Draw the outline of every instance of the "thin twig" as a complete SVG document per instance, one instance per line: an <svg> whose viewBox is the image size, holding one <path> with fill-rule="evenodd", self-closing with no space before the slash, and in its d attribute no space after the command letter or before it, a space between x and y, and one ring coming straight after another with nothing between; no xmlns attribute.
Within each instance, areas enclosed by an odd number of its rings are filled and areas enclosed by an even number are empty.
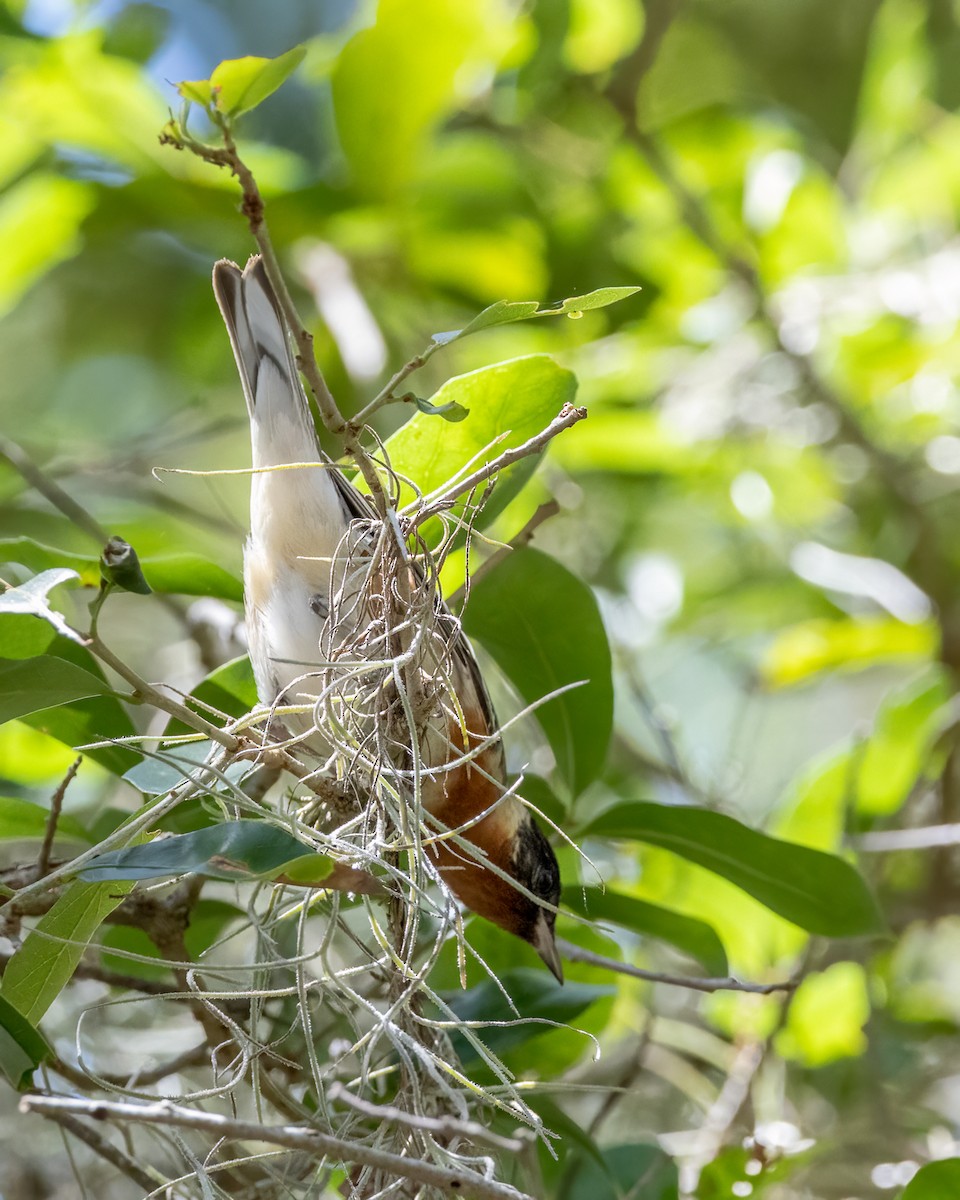
<svg viewBox="0 0 960 1200"><path fill-rule="evenodd" d="M711 978L682 976L646 970L593 952L562 939L557 939L557 946L563 958L576 962L580 962L651 982L677 986L707 993L727 990L761 995L795 991L798 982L792 980L763 984L742 981L732 977L717 977Z"/></svg>
<svg viewBox="0 0 960 1200"><path fill-rule="evenodd" d="M232 734L210 723L193 711L167 695L144 679L114 654L97 634L85 640L88 649L104 662L134 688L136 697L171 715L230 751L235 752L243 747L241 740Z"/></svg>
<svg viewBox="0 0 960 1200"><path fill-rule="evenodd" d="M483 482L522 459L538 453L557 435L587 417L587 409L566 403L559 414L542 431L518 446L507 450L469 475L454 484L417 511L411 522L413 528L417 528L430 518L449 508L457 498L472 491Z"/></svg>
<svg viewBox="0 0 960 1200"><path fill-rule="evenodd" d="M412 374L424 366L434 353L441 348L441 343L436 342L408 361L397 371L380 392L363 408L351 418L349 425L357 434L379 409L397 400L396 389Z"/></svg>
<svg viewBox="0 0 960 1200"><path fill-rule="evenodd" d="M46 476L21 447L7 438L0 438L0 456L6 459L29 485L42 495L77 527L82 530L101 547L109 540L109 534L88 511L63 490L60 486Z"/></svg>
<svg viewBox="0 0 960 1200"><path fill-rule="evenodd" d="M43 1114L84 1143L94 1152L130 1179L148 1195L165 1186L166 1180L159 1176L152 1176L145 1171L130 1157L70 1112L66 1111L50 1111Z"/></svg>
<svg viewBox="0 0 960 1200"><path fill-rule="evenodd" d="M457 1120L448 1116L436 1118L408 1112L391 1105L379 1105L366 1101L336 1081L327 1089L328 1100L332 1102L341 1101L359 1113L381 1122L394 1122L449 1138L456 1135L484 1143L502 1151L518 1153L523 1149L523 1143L516 1139L502 1137L476 1122Z"/></svg>
<svg viewBox="0 0 960 1200"><path fill-rule="evenodd" d="M556 500L552 499L540 505L519 532L505 545L501 547L483 561L477 569L470 574L470 587L474 585L515 550L525 547L531 542L537 529L560 511L560 506ZM465 591L462 586L446 597L446 604L455 605Z"/></svg>
<svg viewBox="0 0 960 1200"><path fill-rule="evenodd" d="M53 843L66 791L83 761L83 756L79 755L71 765L63 779L51 798L51 806L46 825L44 837L38 856L36 868L37 879L42 878L47 872Z"/></svg>
<svg viewBox="0 0 960 1200"><path fill-rule="evenodd" d="M210 1048L206 1040L186 1051L149 1069L140 1068L133 1072L99 1075L92 1079L80 1069L61 1059L50 1060L49 1065L54 1072L62 1076L76 1087L89 1090L103 1086L122 1088L145 1088L187 1068L210 1062Z"/></svg>
<svg viewBox="0 0 960 1200"><path fill-rule="evenodd" d="M164 1101L152 1105L29 1094L20 1099L20 1110L25 1113L35 1112L55 1119L61 1114L83 1115L97 1120L168 1126L198 1130L222 1139L263 1142L313 1154L329 1156L342 1163L352 1163L387 1172L422 1186L431 1186L446 1194L483 1200L534 1200L512 1187L467 1171L445 1168L356 1143L317 1130L288 1125L268 1126L252 1121L233 1120L217 1114L193 1110Z"/></svg>

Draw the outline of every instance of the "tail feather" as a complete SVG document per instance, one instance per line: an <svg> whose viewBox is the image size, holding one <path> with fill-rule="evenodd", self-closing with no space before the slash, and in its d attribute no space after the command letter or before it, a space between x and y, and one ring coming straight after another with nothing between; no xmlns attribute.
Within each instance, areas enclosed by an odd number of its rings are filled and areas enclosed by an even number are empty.
<svg viewBox="0 0 960 1200"><path fill-rule="evenodd" d="M255 466L272 465L286 461L311 460L321 457L315 431L286 332L282 314L260 257L250 258L244 271L229 260L221 260L215 265L213 275L214 292L226 325L241 379L251 424Z"/></svg>

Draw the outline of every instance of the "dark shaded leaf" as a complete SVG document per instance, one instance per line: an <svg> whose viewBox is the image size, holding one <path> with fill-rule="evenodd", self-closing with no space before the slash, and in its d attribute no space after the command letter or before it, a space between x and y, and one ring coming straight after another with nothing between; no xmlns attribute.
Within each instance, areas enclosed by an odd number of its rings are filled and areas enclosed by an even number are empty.
<svg viewBox="0 0 960 1200"><path fill-rule="evenodd" d="M589 1160L583 1161L567 1194L570 1200L618 1200L626 1194L634 1200L677 1200L679 1184L676 1163L657 1146L649 1144L614 1146L603 1151L604 1168Z"/></svg>
<svg viewBox="0 0 960 1200"><path fill-rule="evenodd" d="M596 1001L614 994L615 988L568 982L561 986L545 971L518 969L501 974L500 980L522 1018L566 1025ZM473 1022L516 1022L518 1018L494 983L489 980L466 991L445 994L444 999L461 1020ZM500 1055L551 1029L550 1024L524 1023L486 1028L478 1031L479 1038L496 1054ZM464 1038L454 1035L454 1040L460 1060L466 1063L476 1059L476 1053Z"/></svg>
<svg viewBox="0 0 960 1200"><path fill-rule="evenodd" d="M109 694L112 689L101 678L68 661L48 655L19 660L0 660L0 723L91 696Z"/></svg>
<svg viewBox="0 0 960 1200"><path fill-rule="evenodd" d="M49 1053L49 1047L40 1032L8 1001L0 994L0 1068L11 1085L21 1091L29 1085L33 1072Z"/></svg>
<svg viewBox="0 0 960 1200"><path fill-rule="evenodd" d="M537 550L526 548L514 551L473 585L463 617L464 629L488 650L528 704L561 687L575 683L584 684L538 707L535 714L556 757L558 771L575 794L583 790L602 770L612 727L613 701L610 649L596 600L588 586L555 560Z"/></svg>
<svg viewBox="0 0 960 1200"><path fill-rule="evenodd" d="M42 839L45 834L49 813L46 808L23 799L10 797L0 797L0 839ZM90 843L91 838L80 823L68 815L61 813L58 819L55 840L68 839Z"/></svg>
<svg viewBox="0 0 960 1200"><path fill-rule="evenodd" d="M164 877L195 873L218 879L273 878L283 873L283 868L308 856L315 862L316 872L310 882L318 880L322 871L329 875L334 865L326 856L312 854L309 847L282 829L263 821L250 819L223 823L186 834L163 838L94 857L78 874L85 880L126 880Z"/></svg>
<svg viewBox="0 0 960 1200"><path fill-rule="evenodd" d="M634 932L669 943L702 963L712 976L727 976L729 967L725 950L715 930L705 922L643 900L596 887L584 888L573 886L563 889L562 902L575 911L591 918L614 923Z"/></svg>

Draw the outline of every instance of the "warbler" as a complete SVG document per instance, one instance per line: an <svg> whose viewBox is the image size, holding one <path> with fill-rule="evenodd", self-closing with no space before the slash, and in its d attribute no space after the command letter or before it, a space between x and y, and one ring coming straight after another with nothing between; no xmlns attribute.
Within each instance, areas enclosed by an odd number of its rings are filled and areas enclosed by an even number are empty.
<svg viewBox="0 0 960 1200"><path fill-rule="evenodd" d="M346 649L369 613L358 611L359 582L348 575L372 571L371 558L356 554L377 515L369 501L321 450L281 309L260 256L253 256L244 269L224 259L213 267L213 289L229 334L246 401L252 442L251 528L244 552L245 609L250 655L261 702L296 704L316 694L308 685L312 667ZM432 640L441 640L445 654L431 651L438 675L437 698L416 738L421 774L420 803L432 819L425 842L444 882L466 907L531 944L560 983L564 979L553 928L561 888L558 864L550 844L524 804L508 789L503 748L495 713L474 654L456 619L436 600L430 610ZM435 833L442 828L457 830L482 853L476 857ZM323 733L306 720L304 736L324 755L328 746ZM290 464L319 464L285 470L268 470Z"/></svg>

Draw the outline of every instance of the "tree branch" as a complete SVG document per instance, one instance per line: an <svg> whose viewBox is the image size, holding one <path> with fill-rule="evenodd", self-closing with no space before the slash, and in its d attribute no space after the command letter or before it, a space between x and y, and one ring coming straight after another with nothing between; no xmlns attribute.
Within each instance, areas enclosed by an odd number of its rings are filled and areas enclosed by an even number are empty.
<svg viewBox="0 0 960 1200"><path fill-rule="evenodd" d="M329 1156L340 1163L352 1163L387 1172L425 1187L433 1187L444 1194L481 1200L534 1200L514 1188L466 1171L441 1167L346 1140L317 1130L294 1126L266 1126L254 1121L233 1120L217 1114L191 1110L164 1100L152 1105L29 1094L20 1100L20 1112L33 1112L56 1119L61 1115L87 1116L96 1120L158 1125L198 1130L220 1139L262 1142L312 1154Z"/></svg>

